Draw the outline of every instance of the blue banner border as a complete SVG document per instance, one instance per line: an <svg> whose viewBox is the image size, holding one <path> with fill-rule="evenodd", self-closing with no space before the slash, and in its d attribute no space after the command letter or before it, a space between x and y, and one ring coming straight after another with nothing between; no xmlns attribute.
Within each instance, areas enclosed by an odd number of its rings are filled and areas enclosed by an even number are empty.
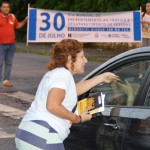
<svg viewBox="0 0 150 150"><path fill-rule="evenodd" d="M36 40L36 26L37 14L37 10L35 9L30 9L29 12L29 29L28 36L28 40Z"/></svg>
<svg viewBox="0 0 150 150"><path fill-rule="evenodd" d="M141 41L141 13L139 12L134 11L133 14L133 24L134 34L133 32L134 36L134 41Z"/></svg>

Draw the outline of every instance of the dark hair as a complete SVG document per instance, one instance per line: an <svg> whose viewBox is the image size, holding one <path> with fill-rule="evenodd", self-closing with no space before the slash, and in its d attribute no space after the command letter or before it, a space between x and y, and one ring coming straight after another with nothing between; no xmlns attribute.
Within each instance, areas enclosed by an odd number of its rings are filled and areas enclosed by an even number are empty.
<svg viewBox="0 0 150 150"><path fill-rule="evenodd" d="M142 18L145 16L146 12L145 10L142 15Z"/></svg>
<svg viewBox="0 0 150 150"><path fill-rule="evenodd" d="M65 39L53 45L52 50L51 49L52 53L51 59L50 61L47 65L48 70L50 70L54 69L58 67L63 67L67 68L66 65L68 60L68 56L71 56L72 64L71 69L75 68L74 67L73 64L76 60L77 53L81 52L83 49L83 44L77 41L78 40L70 39Z"/></svg>
<svg viewBox="0 0 150 150"><path fill-rule="evenodd" d="M1 3L1 7L3 4L9 4L10 5L8 1L4 1Z"/></svg>
<svg viewBox="0 0 150 150"><path fill-rule="evenodd" d="M142 15L142 19L144 17L146 13L146 9L144 9L144 13ZM150 3L150 1L148 1L144 4L147 5L145 4Z"/></svg>

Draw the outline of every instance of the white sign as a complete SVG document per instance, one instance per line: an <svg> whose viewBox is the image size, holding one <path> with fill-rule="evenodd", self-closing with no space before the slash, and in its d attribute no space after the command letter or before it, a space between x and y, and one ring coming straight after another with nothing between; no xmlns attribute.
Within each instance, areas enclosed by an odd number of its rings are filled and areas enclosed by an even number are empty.
<svg viewBox="0 0 150 150"><path fill-rule="evenodd" d="M70 39L76 39L81 42L141 42L141 22L140 24L141 16L141 12L139 11L118 12L112 13L93 13L85 12L87 13L81 12L71 12L57 11L45 10L41 9L29 8L28 13L29 18L28 25L27 42L57 42L63 39L69 38Z"/></svg>

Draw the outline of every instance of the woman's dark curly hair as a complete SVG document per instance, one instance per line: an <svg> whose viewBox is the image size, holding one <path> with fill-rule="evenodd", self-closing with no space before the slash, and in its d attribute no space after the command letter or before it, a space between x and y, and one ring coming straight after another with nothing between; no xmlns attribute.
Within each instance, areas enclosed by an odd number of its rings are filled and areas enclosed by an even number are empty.
<svg viewBox="0 0 150 150"><path fill-rule="evenodd" d="M47 69L50 70L54 69L58 67L63 67L67 68L66 65L68 60L68 56L71 56L72 64L71 69L74 69L74 65L73 64L76 60L77 53L81 52L83 49L83 44L77 41L78 40L70 39L65 39L53 45L52 50L51 49L52 53L51 59L50 61L47 65Z"/></svg>

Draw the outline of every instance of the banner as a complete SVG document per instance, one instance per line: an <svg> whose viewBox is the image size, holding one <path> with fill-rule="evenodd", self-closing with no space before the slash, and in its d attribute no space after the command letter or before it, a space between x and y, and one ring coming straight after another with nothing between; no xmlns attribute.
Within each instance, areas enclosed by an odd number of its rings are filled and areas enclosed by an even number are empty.
<svg viewBox="0 0 150 150"><path fill-rule="evenodd" d="M141 42L141 24L140 22L141 12L139 11L117 12L113 13L104 13L76 12L54 11L41 9L29 8L28 10L29 22L28 20L27 38L27 42L57 42L63 39L69 38L72 39L76 39L81 42Z"/></svg>

